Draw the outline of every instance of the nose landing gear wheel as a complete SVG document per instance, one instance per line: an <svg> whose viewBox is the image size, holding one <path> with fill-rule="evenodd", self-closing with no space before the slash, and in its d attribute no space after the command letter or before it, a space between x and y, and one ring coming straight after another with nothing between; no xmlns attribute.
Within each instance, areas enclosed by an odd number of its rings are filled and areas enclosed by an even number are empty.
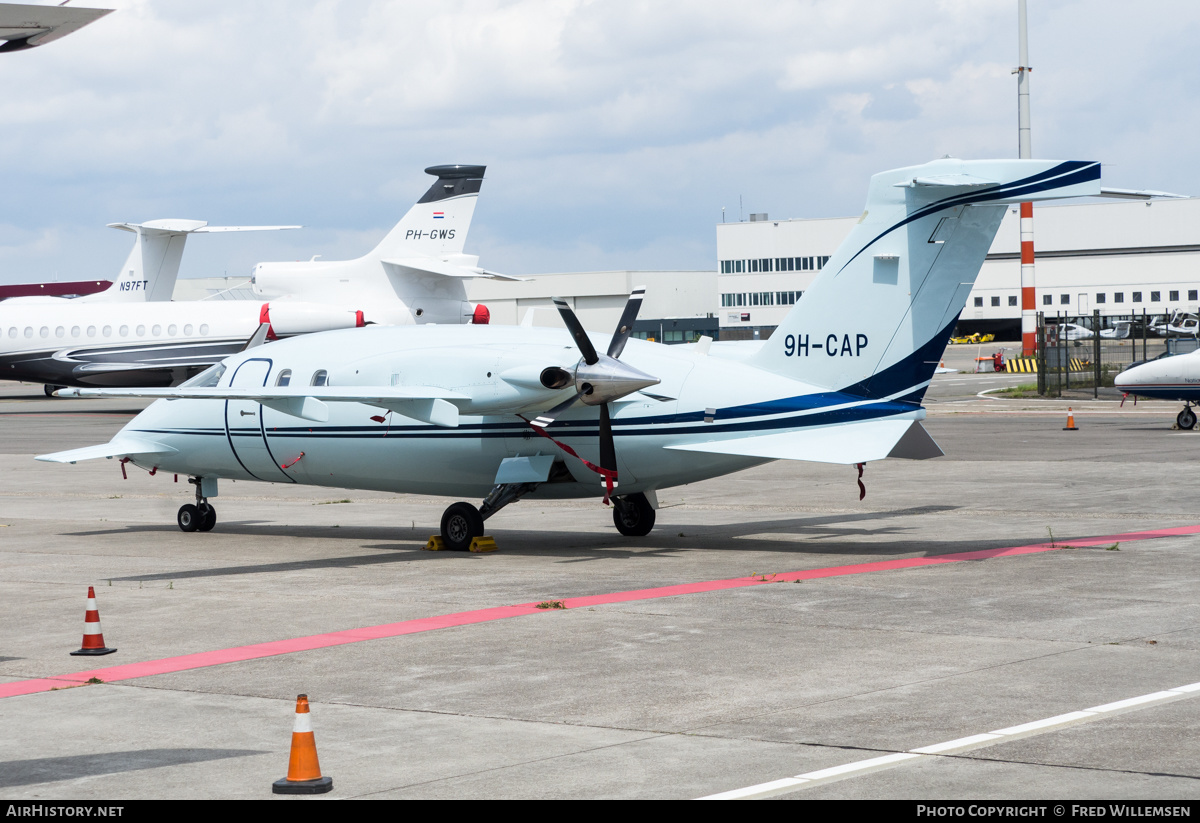
<svg viewBox="0 0 1200 823"><path fill-rule="evenodd" d="M646 536L652 529L655 522L655 510L643 493L637 493L613 499L614 504L613 519L617 529L623 535L633 537Z"/></svg>
<svg viewBox="0 0 1200 823"><path fill-rule="evenodd" d="M446 509L441 520L441 536L448 550L467 551L473 539L484 534L483 518L476 507L466 502L457 502Z"/></svg>
<svg viewBox="0 0 1200 823"><path fill-rule="evenodd" d="M1197 416L1191 408L1187 407L1180 412L1177 417L1177 424L1180 429L1185 430L1190 430L1194 428L1197 422Z"/></svg>
<svg viewBox="0 0 1200 823"><path fill-rule="evenodd" d="M195 505L189 504L185 504L178 509L177 518L177 523L180 529L185 532L193 532L197 530L202 522L199 510Z"/></svg>

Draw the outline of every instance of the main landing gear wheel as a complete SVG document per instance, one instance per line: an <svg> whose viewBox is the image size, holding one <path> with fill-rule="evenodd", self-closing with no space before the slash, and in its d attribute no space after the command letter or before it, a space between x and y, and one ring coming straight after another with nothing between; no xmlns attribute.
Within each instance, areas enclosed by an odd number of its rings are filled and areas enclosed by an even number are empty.
<svg viewBox="0 0 1200 823"><path fill-rule="evenodd" d="M1197 422L1197 415L1190 407L1186 407L1177 415L1177 424L1180 430L1190 430L1194 428Z"/></svg>
<svg viewBox="0 0 1200 823"><path fill-rule="evenodd" d="M215 527L217 520L215 509L211 504L205 503L197 507L200 518L200 521L197 527L197 531L206 532L210 531Z"/></svg>
<svg viewBox="0 0 1200 823"><path fill-rule="evenodd" d="M656 515L653 507L643 493L636 493L613 499L614 504L613 519L617 529L623 535L633 537L639 537L647 535L653 528Z"/></svg>
<svg viewBox="0 0 1200 823"><path fill-rule="evenodd" d="M185 532L193 532L198 530L203 520L197 506L190 504L185 504L178 509L177 518L177 523L180 529Z"/></svg>
<svg viewBox="0 0 1200 823"><path fill-rule="evenodd" d="M478 509L468 502L456 502L446 509L441 520L441 536L448 550L467 551L473 539L484 534L483 519Z"/></svg>

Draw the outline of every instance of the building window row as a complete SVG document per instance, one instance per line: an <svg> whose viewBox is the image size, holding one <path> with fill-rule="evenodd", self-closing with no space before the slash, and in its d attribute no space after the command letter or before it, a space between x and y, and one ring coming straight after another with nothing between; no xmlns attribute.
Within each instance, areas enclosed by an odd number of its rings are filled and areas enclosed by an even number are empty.
<svg viewBox="0 0 1200 823"><path fill-rule="evenodd" d="M1127 302L1138 304L1145 302L1154 303L1162 303L1162 291L1149 291L1149 301L1143 301L1144 292L1140 291L1129 292L1129 300L1126 301L1126 292L1112 292L1112 304L1123 304ZM1096 292L1094 296L1095 305L1108 305L1108 292ZM1191 289L1187 291L1187 301L1200 301L1200 289ZM1179 302L1181 290L1168 290L1167 302ZM1055 306L1054 294L1042 294L1042 306ZM1069 306L1071 302L1071 294L1058 294L1058 305ZM973 306L981 309L984 305L984 299L981 295L973 298ZM1018 305L1018 297L1010 294L1007 298L1007 306L1014 307ZM1001 305L999 296L990 296L990 304L993 308Z"/></svg>
<svg viewBox="0 0 1200 823"><path fill-rule="evenodd" d="M721 294L721 307L754 306L794 305L804 291L778 291L776 292L725 293Z"/></svg>
<svg viewBox="0 0 1200 823"><path fill-rule="evenodd" d="M800 257L762 258L742 260L726 260L720 261L720 269L722 274L743 273L798 271L820 271L829 260L829 256L807 256Z"/></svg>

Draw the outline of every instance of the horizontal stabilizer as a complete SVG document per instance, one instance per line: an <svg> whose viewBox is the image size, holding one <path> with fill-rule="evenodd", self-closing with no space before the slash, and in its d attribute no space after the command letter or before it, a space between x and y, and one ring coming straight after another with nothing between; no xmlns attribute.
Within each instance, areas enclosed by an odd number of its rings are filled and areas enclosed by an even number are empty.
<svg viewBox="0 0 1200 823"><path fill-rule="evenodd" d="M909 180L893 184L894 186L914 188L919 187L975 187L997 185L999 181L974 176L967 174L948 174L924 177L914 177Z"/></svg>
<svg viewBox="0 0 1200 823"><path fill-rule="evenodd" d="M1134 190L1103 187L1097 196L1105 198L1120 199L1148 200L1153 199L1189 199L1188 195L1171 193L1153 190Z"/></svg>
<svg viewBox="0 0 1200 823"><path fill-rule="evenodd" d="M850 465L892 457L907 459L925 459L942 456L942 451L917 420L893 419L819 427L790 432L666 447L674 450Z"/></svg>
<svg viewBox="0 0 1200 823"><path fill-rule="evenodd" d="M383 259L383 263L416 273L426 275L430 274L447 277L458 278L474 278L478 277L521 282L526 278L509 276L494 272L478 267L466 267L432 258L401 258Z"/></svg>
<svg viewBox="0 0 1200 823"><path fill-rule="evenodd" d="M175 454L177 450L171 447L151 441L127 437L120 437L110 443L37 456L36 460L44 462L73 463L82 460L117 457L133 457Z"/></svg>

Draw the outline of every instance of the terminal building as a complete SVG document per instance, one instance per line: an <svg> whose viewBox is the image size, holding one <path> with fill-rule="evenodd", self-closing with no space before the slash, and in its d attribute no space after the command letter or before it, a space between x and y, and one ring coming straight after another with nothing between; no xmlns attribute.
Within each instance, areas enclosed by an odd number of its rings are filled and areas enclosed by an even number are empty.
<svg viewBox="0 0 1200 823"><path fill-rule="evenodd" d="M1037 308L1048 316L1089 316L1097 309L1106 320L1177 312L1200 313L1200 197L1174 200L1108 202L1034 207ZM767 214L754 214L748 222L717 224L719 324L722 339L768 334L806 290L859 218L770 220ZM1020 230L1018 208L1008 210L959 321L959 333L990 332L1007 339L1020 339Z"/></svg>

